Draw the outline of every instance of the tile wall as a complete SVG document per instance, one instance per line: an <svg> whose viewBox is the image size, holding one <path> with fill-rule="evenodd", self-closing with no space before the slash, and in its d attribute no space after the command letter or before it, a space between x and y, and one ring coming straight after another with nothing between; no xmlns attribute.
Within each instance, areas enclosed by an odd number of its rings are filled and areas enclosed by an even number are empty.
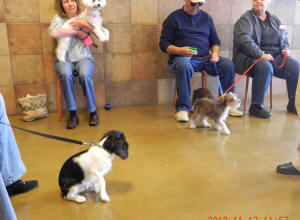
<svg viewBox="0 0 300 220"><path fill-rule="evenodd" d="M170 104L172 99L174 84L174 77L168 69L167 61L168 57L158 49L158 44L162 22L170 12L184 5L184 0L107 0L108 4L104 9L102 14L105 26L110 30L111 36L110 41L104 44L97 42L99 48L91 50L95 59L95 70L94 77L97 107L102 108L106 103L110 103L113 107L160 104ZM8 114L12 115L20 113L17 103L17 99L27 94L48 93L48 107L50 112L56 112L56 85L57 77L54 71L54 66L53 62L56 43L49 35L47 29L54 14L54 0L0 0L0 91L5 99ZM221 55L231 58L232 32L234 22L247 10L251 8L251 0L208 0L203 9L210 13L214 19L219 36L222 41ZM275 14L287 25L293 55L300 60L300 8L300 1L292 0L273 0L269 10ZM84 111L86 104L80 85L76 85L78 107ZM275 79L275 95L282 95L286 93L284 81ZM237 92L243 95L244 81L238 84Z"/></svg>

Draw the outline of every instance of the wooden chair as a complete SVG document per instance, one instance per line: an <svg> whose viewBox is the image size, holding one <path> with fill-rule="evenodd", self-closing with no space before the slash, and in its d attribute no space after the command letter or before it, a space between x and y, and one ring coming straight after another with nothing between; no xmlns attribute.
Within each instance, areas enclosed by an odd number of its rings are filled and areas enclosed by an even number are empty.
<svg viewBox="0 0 300 220"><path fill-rule="evenodd" d="M245 113L247 105L248 94L249 78L250 76L247 74L246 86L245 93L244 101L243 110ZM272 80L271 80L270 84L269 88L270 86L270 112L272 109Z"/></svg>
<svg viewBox="0 0 300 220"><path fill-rule="evenodd" d="M172 107L173 105L172 109L173 107L173 112L176 113L176 109L175 107L176 101L178 97L176 85L175 86L174 91L173 102ZM205 73L206 72L200 72L202 77L202 88L207 88L207 77Z"/></svg>

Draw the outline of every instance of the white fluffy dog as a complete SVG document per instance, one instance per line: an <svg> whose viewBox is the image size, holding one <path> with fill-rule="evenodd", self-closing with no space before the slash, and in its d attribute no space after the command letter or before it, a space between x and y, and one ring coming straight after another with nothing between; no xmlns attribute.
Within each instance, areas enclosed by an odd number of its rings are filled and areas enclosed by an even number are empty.
<svg viewBox="0 0 300 220"><path fill-rule="evenodd" d="M102 25L102 18L101 18L99 10L100 10L107 4L106 0L82 0L82 2L86 7L86 9L81 13L79 17L85 20L91 25L94 27L93 31L99 40L103 42L109 40L109 31L105 28ZM59 61L65 62L65 59L67 51L68 50L71 37L63 37L59 39L58 40L58 45L56 49L56 54ZM70 25L70 22L74 21L77 17L70 19L66 22L64 24L61 29L70 29L74 28Z"/></svg>
<svg viewBox="0 0 300 220"><path fill-rule="evenodd" d="M121 131L113 130L105 134L98 145L91 147L89 150L83 151L74 155L67 160L62 167L59 176L59 185L62 193L65 199L74 201L78 203L82 203L86 201L86 197L81 194L87 191L93 191L99 194L100 200L104 202L109 202L110 199L106 191L106 185L104 177L110 170L112 166L112 161L115 155L119 156L122 160L128 158L128 144L124 135Z"/></svg>

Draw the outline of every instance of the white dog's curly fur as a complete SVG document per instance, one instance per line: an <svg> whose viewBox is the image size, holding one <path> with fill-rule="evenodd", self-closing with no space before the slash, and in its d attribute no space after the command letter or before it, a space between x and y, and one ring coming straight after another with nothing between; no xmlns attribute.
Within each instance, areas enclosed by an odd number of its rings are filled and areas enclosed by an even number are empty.
<svg viewBox="0 0 300 220"><path fill-rule="evenodd" d="M82 0L82 2L86 7L86 9L78 16L81 18L87 21L87 22L94 27L93 31L97 37L100 41L104 42L109 40L109 31L105 28L102 25L102 18L101 18L99 10L100 10L107 4L106 0ZM65 62L65 59L71 38L70 36L68 37L63 37L59 39L58 40L58 45L56 49L56 54L59 61ZM73 29L73 28L70 24L70 22L74 21L77 17L70 19L66 22L63 24L62 29Z"/></svg>
<svg viewBox="0 0 300 220"><path fill-rule="evenodd" d="M196 128L196 123L200 119L202 127L208 128L212 126L206 121L209 119L213 121L217 130L218 130L223 134L230 135L230 132L225 122L229 114L230 108L236 108L240 106L241 100L234 94L230 92L230 93L224 95L220 97L215 101L207 98L203 98L196 100L193 111L190 118L189 128Z"/></svg>
<svg viewBox="0 0 300 220"><path fill-rule="evenodd" d="M77 202L78 203L82 203L86 201L86 197L82 194L87 191L93 191L99 194L100 200L104 202L109 202L110 199L106 191L106 185L104 177L110 170L112 166L112 161L115 155L119 156L122 160L128 158L128 144L124 135L123 132L116 130L112 130L105 134L98 145L91 147L89 150L83 151L72 156L65 162L61 169L59 176L59 185L62 193L65 199Z"/></svg>

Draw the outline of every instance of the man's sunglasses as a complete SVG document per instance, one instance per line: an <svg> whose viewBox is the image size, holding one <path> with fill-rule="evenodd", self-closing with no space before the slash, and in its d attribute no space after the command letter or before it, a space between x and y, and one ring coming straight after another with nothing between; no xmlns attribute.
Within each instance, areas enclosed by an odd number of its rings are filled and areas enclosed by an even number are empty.
<svg viewBox="0 0 300 220"><path fill-rule="evenodd" d="M190 5L193 7L197 6L198 7L204 6L202 5L205 3L201 2L196 3L190 2Z"/></svg>

